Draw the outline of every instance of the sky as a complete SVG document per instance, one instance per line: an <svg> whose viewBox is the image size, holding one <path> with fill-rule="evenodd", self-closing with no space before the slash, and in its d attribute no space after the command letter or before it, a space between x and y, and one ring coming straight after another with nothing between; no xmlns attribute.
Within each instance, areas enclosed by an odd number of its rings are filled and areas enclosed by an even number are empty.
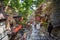
<svg viewBox="0 0 60 40"><path fill-rule="evenodd" d="M33 9L34 10L36 10L36 6L34 4L31 6ZM20 0L20 3L23 3L24 1L25 0ZM35 1L37 0L32 0Z"/></svg>

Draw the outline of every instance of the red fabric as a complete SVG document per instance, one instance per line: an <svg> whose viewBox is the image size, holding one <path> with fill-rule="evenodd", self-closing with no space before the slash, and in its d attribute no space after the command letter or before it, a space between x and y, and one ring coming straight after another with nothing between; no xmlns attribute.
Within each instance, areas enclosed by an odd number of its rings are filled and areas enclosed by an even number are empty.
<svg viewBox="0 0 60 40"><path fill-rule="evenodd" d="M36 18L36 21L39 21L40 19L40 17L38 15Z"/></svg>
<svg viewBox="0 0 60 40"><path fill-rule="evenodd" d="M23 17L22 17L18 20L22 21L23 19Z"/></svg>
<svg viewBox="0 0 60 40"><path fill-rule="evenodd" d="M14 31L15 33L19 31L22 27L22 25L18 25L15 29L14 27L13 33Z"/></svg>

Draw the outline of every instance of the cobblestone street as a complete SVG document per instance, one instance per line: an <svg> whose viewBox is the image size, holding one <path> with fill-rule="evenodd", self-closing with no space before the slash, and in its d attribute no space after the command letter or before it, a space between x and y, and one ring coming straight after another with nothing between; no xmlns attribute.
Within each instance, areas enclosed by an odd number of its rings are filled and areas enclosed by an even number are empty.
<svg viewBox="0 0 60 40"><path fill-rule="evenodd" d="M49 37L48 33L43 33L39 31L41 30L37 30L35 29L33 30L31 35L27 35L27 40L57 40L53 37Z"/></svg>

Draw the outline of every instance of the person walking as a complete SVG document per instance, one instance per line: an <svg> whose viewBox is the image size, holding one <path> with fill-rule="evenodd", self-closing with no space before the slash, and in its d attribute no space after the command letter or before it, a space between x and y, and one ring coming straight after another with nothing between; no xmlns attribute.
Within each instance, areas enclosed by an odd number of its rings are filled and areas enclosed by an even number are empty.
<svg viewBox="0 0 60 40"><path fill-rule="evenodd" d="M48 26L48 32L50 37L51 35L51 33L53 29L53 24L52 26L51 21Z"/></svg>

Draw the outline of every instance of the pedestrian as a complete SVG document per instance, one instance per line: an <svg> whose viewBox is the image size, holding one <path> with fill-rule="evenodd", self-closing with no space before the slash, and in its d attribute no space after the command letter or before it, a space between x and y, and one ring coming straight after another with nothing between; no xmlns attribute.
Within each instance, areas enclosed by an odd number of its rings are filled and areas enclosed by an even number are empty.
<svg viewBox="0 0 60 40"><path fill-rule="evenodd" d="M53 28L53 24L52 26L51 21L48 26L48 32L50 37L51 35L52 30Z"/></svg>
<svg viewBox="0 0 60 40"><path fill-rule="evenodd" d="M36 24L36 28L39 32L41 27L41 25L40 27L41 23L38 23Z"/></svg>

